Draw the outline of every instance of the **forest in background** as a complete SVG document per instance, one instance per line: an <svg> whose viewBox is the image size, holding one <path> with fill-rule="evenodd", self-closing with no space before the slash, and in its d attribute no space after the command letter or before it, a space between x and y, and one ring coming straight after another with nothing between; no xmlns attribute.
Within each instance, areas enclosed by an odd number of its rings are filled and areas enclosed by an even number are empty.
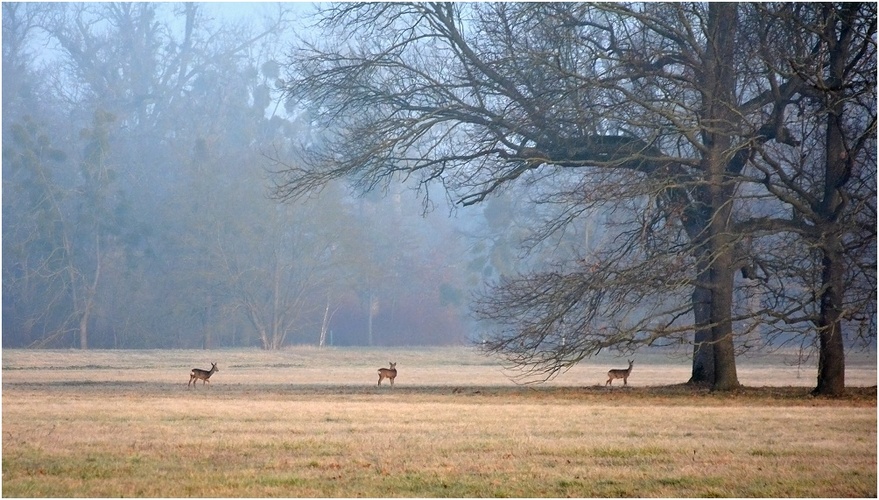
<svg viewBox="0 0 879 500"><path fill-rule="evenodd" d="M484 280L526 263L511 244L522 234L514 197L500 197L484 207L452 212L443 195L428 200L399 183L391 190L358 197L343 180L305 201L283 204L271 198L272 154L290 154L295 142L321 140L320 131L313 131L308 110L293 109L276 90L288 36L299 28L301 5L259 5L241 17L223 6L207 4L39 4L3 3L3 347L148 348L209 348L254 346L272 350L287 344L358 345L445 345L469 342L476 330L466 308L470 295Z"/></svg>

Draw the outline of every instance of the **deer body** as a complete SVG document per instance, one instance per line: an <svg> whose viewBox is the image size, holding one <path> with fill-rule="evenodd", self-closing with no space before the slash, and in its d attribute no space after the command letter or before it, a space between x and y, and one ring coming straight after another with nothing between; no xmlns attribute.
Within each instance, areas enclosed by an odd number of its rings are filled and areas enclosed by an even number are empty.
<svg viewBox="0 0 879 500"><path fill-rule="evenodd" d="M194 387L197 382L200 378L203 382L203 385L209 382L211 375L219 370L216 365L216 363L212 363L212 367L209 371L196 368L192 369L190 376L190 380L188 384L188 388L191 383Z"/></svg>
<svg viewBox="0 0 879 500"><path fill-rule="evenodd" d="M390 384L393 388L395 378L397 374L396 363L393 362L389 363L390 368L382 368L378 369L378 375L379 377L377 386L380 386L382 380L386 378L390 380Z"/></svg>
<svg viewBox="0 0 879 500"><path fill-rule="evenodd" d="M631 373L634 361L630 359L628 369L612 369L608 371L608 380L606 381L606 385L612 385L612 381L615 379L623 379L625 385L627 385L627 379Z"/></svg>

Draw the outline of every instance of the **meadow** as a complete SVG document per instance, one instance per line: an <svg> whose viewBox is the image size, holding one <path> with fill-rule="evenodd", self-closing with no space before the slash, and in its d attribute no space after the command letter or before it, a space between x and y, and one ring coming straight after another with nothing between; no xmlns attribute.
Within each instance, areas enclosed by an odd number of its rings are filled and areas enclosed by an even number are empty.
<svg viewBox="0 0 879 500"><path fill-rule="evenodd" d="M852 353L847 363L848 396L833 399L809 397L815 374L814 366L797 365L789 352L739 360L739 377L744 389L723 395L682 386L689 374L686 359L658 355L638 356L628 386L604 387L608 368L625 368L625 360L608 357L594 358L543 384L524 384L496 361L467 348L417 349L322 349L300 347L274 352L252 350L180 351L126 351L4 350L2 356L3 497L116 496L179 497L602 497L612 496L665 497L875 497L877 493L876 352ZM207 384L187 387L191 367L209 368L212 361L220 367ZM399 372L394 388L377 385L376 369L395 361Z"/></svg>

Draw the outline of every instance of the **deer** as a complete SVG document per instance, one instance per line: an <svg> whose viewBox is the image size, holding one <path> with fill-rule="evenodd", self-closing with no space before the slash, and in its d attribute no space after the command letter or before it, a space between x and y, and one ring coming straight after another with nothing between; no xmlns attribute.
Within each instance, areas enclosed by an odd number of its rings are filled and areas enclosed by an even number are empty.
<svg viewBox="0 0 879 500"><path fill-rule="evenodd" d="M608 380L606 381L606 385L612 385L612 381L615 379L623 379L625 385L627 385L627 380L632 370L634 360L628 360L629 365L627 369L612 369L608 371Z"/></svg>
<svg viewBox="0 0 879 500"><path fill-rule="evenodd" d="M392 388L394 384L394 380L397 375L396 364L395 362L389 362L390 368L382 368L378 369L378 375L379 377L377 386L380 386L382 380L386 378L389 379Z"/></svg>
<svg viewBox="0 0 879 500"><path fill-rule="evenodd" d="M188 388L191 383L194 387L197 382L198 378L203 381L203 385L209 382L209 379L213 373L218 372L219 370L216 363L212 363L210 371L196 368L192 369L190 376L190 380L188 384Z"/></svg>

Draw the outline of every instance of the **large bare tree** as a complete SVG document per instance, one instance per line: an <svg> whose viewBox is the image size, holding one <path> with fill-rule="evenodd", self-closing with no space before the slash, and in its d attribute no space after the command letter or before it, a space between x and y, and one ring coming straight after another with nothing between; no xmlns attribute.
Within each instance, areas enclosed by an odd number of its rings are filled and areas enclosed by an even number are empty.
<svg viewBox="0 0 879 500"><path fill-rule="evenodd" d="M844 391L844 327L863 337L875 337L876 294L875 289L876 271L876 4L851 3L843 4L791 4L760 6L764 26L774 21L773 27L762 31L777 37L777 50L764 52L763 61L776 72L776 77L796 82L796 93L781 104L791 110L777 122L784 125L791 139L787 147L763 148L751 159L744 184L752 203L757 199L765 207L735 228L760 248L749 252L760 277L754 284L765 304L767 323L779 331L811 326L819 357L816 394L838 395ZM767 213L767 204L776 210Z"/></svg>
<svg viewBox="0 0 879 500"><path fill-rule="evenodd" d="M500 325L497 335L487 342L488 349L549 376L600 350L612 346L630 349L662 339L691 337L694 348L693 380L723 390L737 387L733 334L734 312L735 271L751 277L743 233L735 233L737 195L748 162L769 145L794 145L784 118L805 79L772 66L765 55L779 49L765 11L751 5L713 4L428 4L330 5L319 14L324 33L292 54L286 90L325 127L326 142L307 148L303 161L282 167L277 192L281 199L300 197L338 177L354 178L365 191L402 176L426 186L440 182L454 202L472 206L513 183L534 182L544 202L560 202L564 209L544 230L554 232L598 209L611 210L620 220L619 237L601 250L584 249L582 258L541 272L504 279L476 305L477 314Z"/></svg>

